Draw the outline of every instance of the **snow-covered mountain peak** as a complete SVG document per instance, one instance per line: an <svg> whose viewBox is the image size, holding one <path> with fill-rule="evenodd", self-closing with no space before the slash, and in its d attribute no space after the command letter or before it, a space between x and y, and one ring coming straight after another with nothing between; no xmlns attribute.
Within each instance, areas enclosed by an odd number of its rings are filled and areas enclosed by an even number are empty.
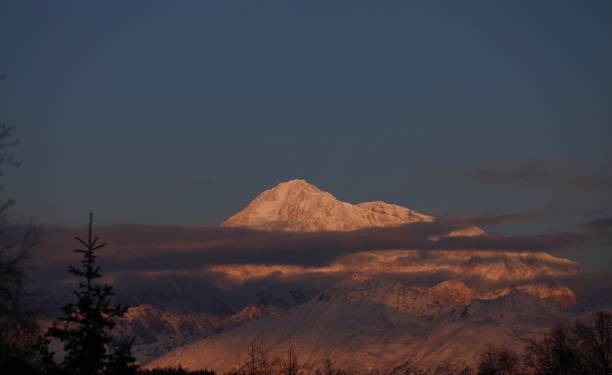
<svg viewBox="0 0 612 375"><path fill-rule="evenodd" d="M396 226L414 222L432 222L434 218L400 206L386 203L381 201L367 202L355 205L338 200L331 194L322 190L302 179L296 179L283 182L261 193L242 210L229 218L221 225L227 227L247 227L264 230L299 231L303 232L324 231L349 231L372 227Z"/></svg>
<svg viewBox="0 0 612 375"><path fill-rule="evenodd" d="M308 194L327 194L323 191L319 189L319 188L303 179L294 179L283 182L281 182L271 189L266 190L264 193L268 193L270 195L274 195L276 199L280 200L287 199L295 198L296 195L305 194L304 196L300 196L299 198L306 198ZM332 194L327 193L329 195Z"/></svg>
<svg viewBox="0 0 612 375"><path fill-rule="evenodd" d="M287 181L281 182L277 185L278 187L283 186L291 188L296 188L300 187L321 192L321 190L319 189L314 185L310 183L304 179L298 178L294 179L292 179Z"/></svg>

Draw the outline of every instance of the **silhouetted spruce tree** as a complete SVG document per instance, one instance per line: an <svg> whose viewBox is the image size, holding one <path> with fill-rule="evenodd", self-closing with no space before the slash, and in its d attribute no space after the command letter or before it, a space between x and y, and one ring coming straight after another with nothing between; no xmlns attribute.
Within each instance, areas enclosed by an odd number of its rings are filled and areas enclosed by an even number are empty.
<svg viewBox="0 0 612 375"><path fill-rule="evenodd" d="M111 298L114 294L111 286L97 281L101 277L100 266L96 265L96 251L107 245L99 242L99 237L92 238L92 223L93 217L90 212L88 236L86 241L78 237L74 237L84 248L73 250L83 256L79 267L69 266L69 272L80 279L78 286L74 293L77 299L75 303L68 303L63 308L64 315L60 320L60 324L52 327L48 333L49 337L58 339L63 342L66 355L61 366L64 371L77 375L120 374L132 373L136 371L135 360L131 354L131 342L117 346L112 345L112 330L115 325L115 319L124 315L127 308L117 304L111 304Z"/></svg>

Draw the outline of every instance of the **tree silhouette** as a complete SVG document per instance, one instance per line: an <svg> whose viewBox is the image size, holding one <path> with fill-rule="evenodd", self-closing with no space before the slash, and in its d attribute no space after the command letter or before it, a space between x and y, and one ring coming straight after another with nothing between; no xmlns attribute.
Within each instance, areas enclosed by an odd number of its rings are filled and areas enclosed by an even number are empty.
<svg viewBox="0 0 612 375"><path fill-rule="evenodd" d="M522 373L520 366L520 357L513 351L506 347L502 347L498 348L490 348L481 354L481 360L478 366L478 375L517 375Z"/></svg>
<svg viewBox="0 0 612 375"><path fill-rule="evenodd" d="M100 244L99 237L92 237L92 226L93 216L90 212L87 241L75 236L75 239L84 247L73 251L83 255L79 267L69 266L69 272L80 279L78 286L74 293L77 299L76 303L68 303L63 308L64 315L60 320L60 324L52 327L48 332L49 337L58 339L63 342L66 355L61 367L66 371L78 375L89 375L136 372L135 361L131 354L131 342L118 346L113 346L111 332L115 325L115 319L123 316L128 308L117 304L111 304L111 298L114 294L111 286L97 281L101 277L100 266L96 265L96 251L106 246L105 242Z"/></svg>
<svg viewBox="0 0 612 375"><path fill-rule="evenodd" d="M293 344L290 344L288 347L285 359L282 363L282 374L287 375L298 375L300 368L300 366Z"/></svg>
<svg viewBox="0 0 612 375"><path fill-rule="evenodd" d="M608 375L612 373L612 315L604 310L594 313L591 323L578 320L570 327L559 326L540 340L531 342L526 351L525 362L535 375Z"/></svg>
<svg viewBox="0 0 612 375"><path fill-rule="evenodd" d="M14 203L13 199L0 199L0 365L12 358L31 359L39 331L39 327L34 318L36 311L34 307L37 294L29 289L25 270L33 248L37 245L40 232L40 227L31 223L19 227L23 230L15 230L10 228L12 223L7 212ZM14 127L0 123L0 167L5 165L16 167L20 164L12 155L9 149L17 145L17 141L12 138Z"/></svg>
<svg viewBox="0 0 612 375"><path fill-rule="evenodd" d="M593 374L598 374L607 375L612 374L612 314L605 311L599 311L593 314L593 322L590 324L579 321L574 324L574 331L578 345L578 357L582 358L582 361L585 365L587 371Z"/></svg>

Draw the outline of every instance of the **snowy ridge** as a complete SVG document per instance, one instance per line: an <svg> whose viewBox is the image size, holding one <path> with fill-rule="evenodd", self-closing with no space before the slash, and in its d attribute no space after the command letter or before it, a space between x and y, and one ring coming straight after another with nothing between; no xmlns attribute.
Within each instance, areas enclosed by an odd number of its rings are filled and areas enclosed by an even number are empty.
<svg viewBox="0 0 612 375"><path fill-rule="evenodd" d="M135 338L133 353L139 362L145 363L176 348L206 337L213 333L232 328L264 316L279 314L282 310L276 307L253 304L246 306L238 312L223 318L209 314L197 313L186 313L162 310L149 305L142 305L130 307L123 318L118 320L116 329L120 337Z"/></svg>
<svg viewBox="0 0 612 375"><path fill-rule="evenodd" d="M525 340L541 334L552 324L566 320L568 316L553 301L546 301L517 289L497 298L488 300L473 299L477 294L462 283L452 281L439 284L431 288L413 288L400 286L394 283L360 275L334 285L307 303L293 308L286 313L262 318L175 350L149 363L148 368L181 365L188 369L214 368L218 371L226 371L245 361L245 356L251 343L261 344L270 355L282 354L290 344L294 345L299 358L315 367L328 357L333 357L336 365L349 369L369 370L391 368L394 363L409 356L424 366L434 366L445 360L463 360L474 363L479 352L489 344L504 344L518 348L525 344Z"/></svg>
<svg viewBox="0 0 612 375"><path fill-rule="evenodd" d="M500 289L489 292L479 293L471 289L461 281L453 280L445 281L429 288L407 286L397 282L392 282L377 278L373 278L361 274L357 274L321 292L317 298L322 301L339 301L385 305L398 311L426 318L430 318L453 311L459 306L467 305L477 300L494 300L518 292L531 295L538 299L552 302L558 307L563 308L571 306L575 303L575 296L571 289L561 285L553 284L530 284Z"/></svg>

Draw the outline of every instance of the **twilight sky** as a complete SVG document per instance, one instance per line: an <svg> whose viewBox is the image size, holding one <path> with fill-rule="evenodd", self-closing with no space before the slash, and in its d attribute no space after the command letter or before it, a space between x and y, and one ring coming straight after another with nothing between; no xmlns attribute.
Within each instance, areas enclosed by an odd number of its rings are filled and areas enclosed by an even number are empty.
<svg viewBox="0 0 612 375"><path fill-rule="evenodd" d="M4 193L18 201L13 214L51 225L84 225L90 209L95 211L98 223L119 223L215 225L245 205L255 194L283 180L301 177L347 201L385 200L436 215L472 216L524 212L527 220L489 227L489 232L528 233L572 230L584 222L612 216L612 3L606 1L435 2L286 2L112 1L86 5L78 1L18 1L0 3L0 76L0 121L16 126L21 145L14 151L23 164L19 169L4 171ZM611 256L602 250L588 260L593 264Z"/></svg>

